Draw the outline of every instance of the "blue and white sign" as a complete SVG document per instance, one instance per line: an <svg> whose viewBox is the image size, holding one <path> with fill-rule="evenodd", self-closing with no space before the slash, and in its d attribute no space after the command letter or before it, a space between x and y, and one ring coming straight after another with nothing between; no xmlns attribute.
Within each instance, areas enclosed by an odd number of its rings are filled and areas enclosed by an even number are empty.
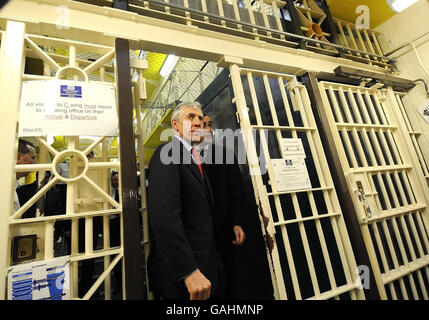
<svg viewBox="0 0 429 320"><path fill-rule="evenodd" d="M69 256L47 260L33 262L10 267L8 275L8 300L70 300L69 263Z"/></svg>
<svg viewBox="0 0 429 320"><path fill-rule="evenodd" d="M63 97L78 98L82 98L82 87L81 85L77 86L73 85L60 85L60 96Z"/></svg>
<svg viewBox="0 0 429 320"><path fill-rule="evenodd" d="M116 98L115 87L111 85L65 80L42 80L38 81L25 81L22 85L18 134L23 137L28 136L43 136L48 134L56 136L78 136L82 135L95 136L116 136L118 129L118 120L116 108Z"/></svg>

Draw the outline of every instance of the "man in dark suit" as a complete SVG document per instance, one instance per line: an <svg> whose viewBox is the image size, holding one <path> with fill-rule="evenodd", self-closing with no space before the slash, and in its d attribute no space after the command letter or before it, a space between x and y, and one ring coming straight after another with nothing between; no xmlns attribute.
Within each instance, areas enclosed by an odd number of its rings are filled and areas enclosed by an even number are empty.
<svg viewBox="0 0 429 320"><path fill-rule="evenodd" d="M158 147L153 155L148 167L148 213L150 229L150 252L148 260L148 272L150 289L156 294L167 300L176 299L183 300L187 299L196 300L223 298L224 278L224 266L220 250L221 244L214 220L215 213L212 193L209 180L201 165L200 156L194 147L200 142L202 120L203 116L200 104L196 102L184 102L177 106L172 115L171 123L175 133L171 141Z"/></svg>
<svg viewBox="0 0 429 320"><path fill-rule="evenodd" d="M213 132L212 121L210 117L206 116L203 119L202 141L200 147L206 150L204 160L204 167L210 180L213 191L214 197L216 216L215 221L221 237L222 251L225 263L226 273L226 279L225 298L230 299L236 298L235 293L236 265L236 260L235 247L243 244L246 236L243 227L245 209L244 205L245 201L244 196L243 183L237 159L234 154L234 150L225 146L223 140L213 141ZM227 161L233 159L231 163Z"/></svg>

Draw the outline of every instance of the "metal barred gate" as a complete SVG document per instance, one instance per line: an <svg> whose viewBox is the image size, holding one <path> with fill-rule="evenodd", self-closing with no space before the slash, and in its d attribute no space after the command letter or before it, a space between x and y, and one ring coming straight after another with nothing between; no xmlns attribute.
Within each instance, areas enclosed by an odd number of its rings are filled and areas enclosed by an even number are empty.
<svg viewBox="0 0 429 320"><path fill-rule="evenodd" d="M315 122L306 89L294 76L246 69L233 64L230 68L234 97L247 155L248 163L264 235L267 241L267 253L276 299L365 299L360 278L341 210ZM279 191L272 163L277 159L286 159L280 147L282 138L300 138L305 148L307 170L310 170L311 188L288 191ZM258 155L258 145L262 148ZM264 162L268 173L265 172Z"/></svg>
<svg viewBox="0 0 429 320"><path fill-rule="evenodd" d="M82 137L76 136L62 137L68 142L63 151L57 150L47 143L46 137L30 137L39 149L38 164L30 165L16 165L17 144L18 108L22 81L61 79L77 80L115 87L118 104L120 107L121 85L117 80L119 67L127 67L124 74L126 79L132 71L137 73L137 79L134 83L133 97L138 121L135 135L140 156L140 166L144 169L143 144L141 133L140 103L145 97L142 70L148 67L146 61L131 61L130 68L128 43L123 51L116 46L108 46L37 35L27 34L24 23L8 21L6 32L2 32L0 62L2 67L0 71L2 83L8 83L9 87L3 85L2 96L9 104L7 108L3 108L8 123L2 126L2 136L7 138L6 154L2 162L3 180L6 184L7 192L2 193L2 202L7 209L1 214L0 240L2 247L0 261L0 299L5 299L7 271L9 267L13 265L11 248L14 237L28 235L36 235L36 255L31 261L49 260L57 256L69 255L70 267L70 299L90 299L103 283L104 299L112 299L110 274L117 264L122 264L122 290L121 299L127 297L124 255L123 208L137 198L128 199L128 204L122 204L124 180L119 180L120 202L115 201L110 192L110 171L118 171L120 178L124 173L120 140L116 146L111 145L113 137L106 136L100 137L89 144L84 145ZM26 202L17 212L13 213L13 183L16 172L35 172L39 173L39 183L46 171L52 171L52 179ZM66 213L47 216L37 214L35 218L21 219L22 215L39 200L57 183L67 184ZM69 221L71 225L70 253L54 252L54 232L55 224L60 221ZM92 280L88 289L80 295L78 291L79 277L85 276L82 270L83 264L89 262L95 263L96 259L102 266L98 277ZM43 61L44 75L24 74L25 57L31 57ZM142 169L141 181L143 230L147 241L147 220L145 208L145 177ZM110 220L119 217L119 243L111 245L110 238L111 233ZM69 159L69 177L62 176L55 167L65 159ZM132 100L126 112L131 112L130 125L130 142L134 144L132 117ZM143 263L138 263L140 258L134 255L133 259L143 277ZM124 91L131 93L130 80L125 79ZM113 161L110 152L113 148L117 148L117 161ZM98 150L95 158L87 159L88 153ZM136 280L137 290L143 292L143 284ZM130 160L135 166L136 156L132 151ZM125 59L125 65L118 57L119 51ZM134 171L131 175L137 183ZM134 145L126 147L134 150ZM133 224L138 228L138 220ZM140 240L140 232L136 235ZM59 52L49 49L56 48Z"/></svg>
<svg viewBox="0 0 429 320"><path fill-rule="evenodd" d="M415 138L406 123L401 98L404 94L395 92L390 88L381 90L322 81L318 83L322 103L318 106L325 115L326 121L322 121L325 129L333 139L341 164L359 223L381 299L428 299L429 281L428 194L427 185L423 175L425 171L420 169L423 160Z"/></svg>

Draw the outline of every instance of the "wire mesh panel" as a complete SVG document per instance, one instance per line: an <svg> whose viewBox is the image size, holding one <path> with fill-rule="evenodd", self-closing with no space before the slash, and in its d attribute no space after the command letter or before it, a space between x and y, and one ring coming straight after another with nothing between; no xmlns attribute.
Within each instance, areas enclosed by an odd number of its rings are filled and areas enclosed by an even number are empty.
<svg viewBox="0 0 429 320"><path fill-rule="evenodd" d="M328 82L320 82L324 109L328 116L330 129L334 134L335 143L358 217L380 295L384 299L427 299L429 286L428 234L427 201L418 176L420 168L413 166L412 156L401 133L405 129L399 126L395 116L394 106L388 96L392 92L391 89L383 91Z"/></svg>
<svg viewBox="0 0 429 320"><path fill-rule="evenodd" d="M119 266L123 264L122 217L121 192L118 192L118 199L111 194L111 171L120 172L120 160L119 153L112 154L114 138L109 136L94 137L89 144L86 137L73 136L57 137L63 142L61 146L53 146L47 142L47 136L35 136L24 138L35 143L39 156L37 164L28 165L24 164L15 166L15 172L37 172L40 184L38 190L15 212L10 215L9 224L9 239L33 233L37 236L37 253L32 261L47 260L62 256L69 256L70 264L70 298L75 299L83 299L98 298L111 299L113 294L120 299L125 296L122 270ZM116 71L113 67L115 56L115 49L111 47L35 35L25 34L24 40L27 47L26 56L37 58L42 64L42 74L29 72L22 75L22 80L48 80L55 79L78 80L116 87L115 81ZM37 204L37 213L34 217L24 218L24 213ZM48 199L54 199L62 204L47 208ZM8 266L18 264L9 257ZM56 48L55 54L48 48ZM112 270L116 279L111 278ZM118 288L117 292L113 292L113 287ZM114 287L112 281L116 283Z"/></svg>
<svg viewBox="0 0 429 320"><path fill-rule="evenodd" d="M243 136L256 199L262 219L261 223L266 238L268 259L271 269L276 299L364 299L363 291L358 289L360 285L360 279L334 186L312 113L308 96L305 87L296 81L295 77L283 74L261 72L232 65L230 69L232 84ZM302 143L305 154L304 167L301 173L308 174L309 180L306 184L281 180L277 166L282 166L282 162L287 163L289 157L284 145L292 141Z"/></svg>

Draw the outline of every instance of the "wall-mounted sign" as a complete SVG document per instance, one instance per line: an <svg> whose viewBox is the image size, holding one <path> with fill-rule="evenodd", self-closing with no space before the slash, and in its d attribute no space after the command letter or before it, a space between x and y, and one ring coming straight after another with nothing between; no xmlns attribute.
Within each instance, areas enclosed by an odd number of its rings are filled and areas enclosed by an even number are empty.
<svg viewBox="0 0 429 320"><path fill-rule="evenodd" d="M19 129L19 136L42 136L47 134L57 136L76 136L80 135L101 136L113 136L117 135L118 121L116 107L116 99L114 86L92 83L64 80L43 80L39 81L23 81L20 104Z"/></svg>
<svg viewBox="0 0 429 320"><path fill-rule="evenodd" d="M65 256L49 260L39 261L13 266L9 269L8 278L8 300L70 300L69 265L69 257Z"/></svg>

